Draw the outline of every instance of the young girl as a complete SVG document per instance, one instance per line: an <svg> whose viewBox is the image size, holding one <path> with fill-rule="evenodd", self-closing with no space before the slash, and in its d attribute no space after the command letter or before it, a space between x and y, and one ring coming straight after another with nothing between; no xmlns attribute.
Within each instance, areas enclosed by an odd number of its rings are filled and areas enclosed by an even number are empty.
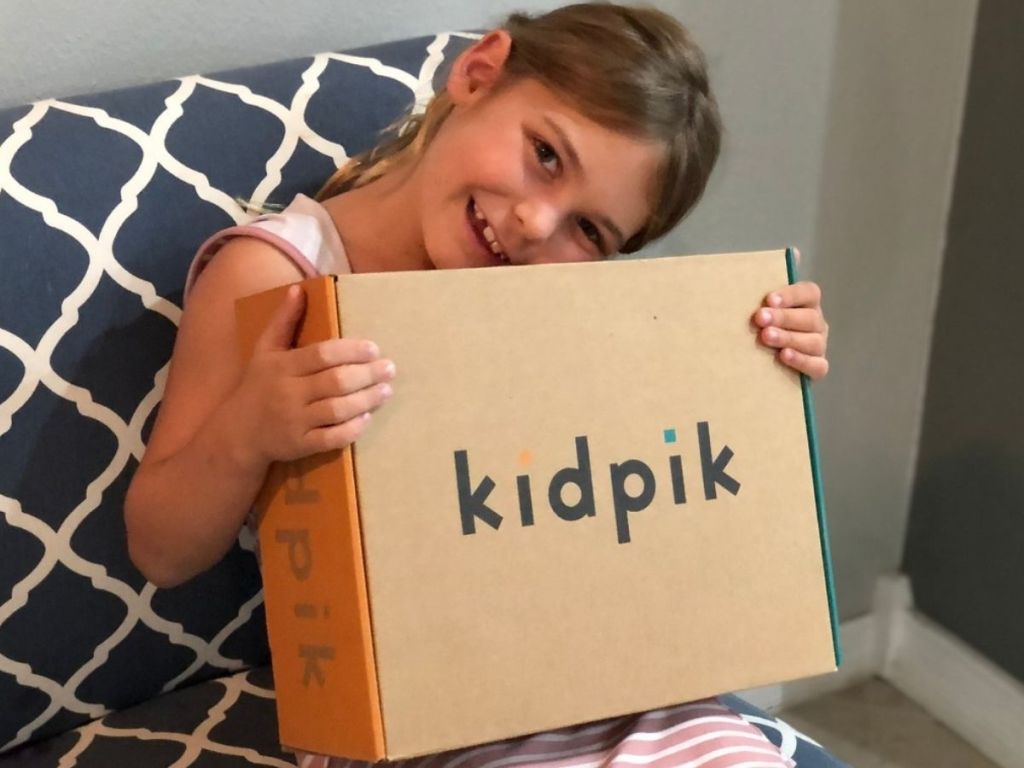
<svg viewBox="0 0 1024 768"><path fill-rule="evenodd" d="M391 397L397 367L369 340L341 339L299 349L289 348L304 305L301 291L292 288L247 365L225 350L235 349L234 299L321 273L476 267L596 260L637 249L671 229L699 199L718 154L721 127L700 51L674 19L657 11L596 4L567 7L533 19L519 13L457 57L444 90L388 142L353 160L326 183L316 201L301 195L284 211L217 234L201 247L187 279L186 302L159 416L127 497L125 510L131 556L145 576L159 586L173 586L212 566L228 551L242 528L270 464L348 446L370 427L371 414ZM706 766L791 764L755 729L714 699L694 704L492 744L421 760L437 766L530 765L592 765L617 757L644 755L644 763L678 765L694 759ZM817 285L801 283L773 291L752 314L763 344L778 351L780 362L817 379L827 372L825 327ZM301 765L327 765L326 759L304 756Z"/></svg>

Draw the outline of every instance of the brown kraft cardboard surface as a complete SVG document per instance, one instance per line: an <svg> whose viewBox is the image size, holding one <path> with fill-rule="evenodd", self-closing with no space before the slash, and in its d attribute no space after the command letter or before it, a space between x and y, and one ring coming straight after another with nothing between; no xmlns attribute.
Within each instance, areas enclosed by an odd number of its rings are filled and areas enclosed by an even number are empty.
<svg viewBox="0 0 1024 768"><path fill-rule="evenodd" d="M289 481L280 479L261 529L269 625L278 691L283 737L289 745L313 750L295 720L351 732L344 745L323 751L364 759L407 757L679 703L723 692L830 671L836 666L827 554L821 533L804 390L800 377L759 344L749 317L767 292L789 282L785 251L519 268L338 276L335 319L322 315L348 336L373 339L398 366L395 393L351 452L354 476L342 460L306 460L290 473L294 488L307 488L314 467L358 487L358 506L323 499L307 540L315 565L347 574L329 583L296 578L297 543L267 525ZM347 644L345 654L316 659L320 681L296 652L326 620L297 614L299 604L346 609L361 642ZM329 686L357 669L359 684L342 707L331 708ZM286 512L287 530L298 530L294 509ZM336 549L347 554L327 567ZM321 282L328 302L334 285Z"/></svg>

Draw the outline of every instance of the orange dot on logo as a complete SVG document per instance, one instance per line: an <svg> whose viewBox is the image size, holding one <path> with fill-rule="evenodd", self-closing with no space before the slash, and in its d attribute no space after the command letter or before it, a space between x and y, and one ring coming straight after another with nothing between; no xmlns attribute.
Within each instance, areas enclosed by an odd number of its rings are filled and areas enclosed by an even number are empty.
<svg viewBox="0 0 1024 768"><path fill-rule="evenodd" d="M519 463L523 466L528 466L532 461L533 457L530 451L524 449L519 455Z"/></svg>

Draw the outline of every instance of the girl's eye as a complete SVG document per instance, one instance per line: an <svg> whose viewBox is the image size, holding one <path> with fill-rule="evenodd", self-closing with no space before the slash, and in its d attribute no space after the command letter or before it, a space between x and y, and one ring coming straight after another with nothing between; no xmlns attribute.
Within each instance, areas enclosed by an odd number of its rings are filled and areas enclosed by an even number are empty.
<svg viewBox="0 0 1024 768"><path fill-rule="evenodd" d="M550 172L554 173L558 170L560 162L558 155L550 145L542 140L538 139L534 139L533 143L535 152L537 159L544 168Z"/></svg>
<svg viewBox="0 0 1024 768"><path fill-rule="evenodd" d="M587 218L580 218L578 221L578 226L585 236L590 241L595 245L602 256L605 255L604 244L603 238L597 226Z"/></svg>

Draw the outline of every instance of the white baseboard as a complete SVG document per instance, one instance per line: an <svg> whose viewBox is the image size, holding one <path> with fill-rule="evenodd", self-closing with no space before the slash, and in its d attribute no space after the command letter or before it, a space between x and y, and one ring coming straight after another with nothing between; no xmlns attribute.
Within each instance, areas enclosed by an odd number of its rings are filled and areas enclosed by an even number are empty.
<svg viewBox="0 0 1024 768"><path fill-rule="evenodd" d="M913 610L912 597L908 579L900 574L879 579L872 613L839 626L845 664L837 672L818 677L740 692L740 696L771 713L847 687L871 676L880 676L1003 768L1024 768L1024 685L974 650L964 642Z"/></svg>
<svg viewBox="0 0 1024 768"><path fill-rule="evenodd" d="M946 630L919 614L909 611L895 618L892 642L882 676L927 711L1004 768L1024 768L1024 685Z"/></svg>

